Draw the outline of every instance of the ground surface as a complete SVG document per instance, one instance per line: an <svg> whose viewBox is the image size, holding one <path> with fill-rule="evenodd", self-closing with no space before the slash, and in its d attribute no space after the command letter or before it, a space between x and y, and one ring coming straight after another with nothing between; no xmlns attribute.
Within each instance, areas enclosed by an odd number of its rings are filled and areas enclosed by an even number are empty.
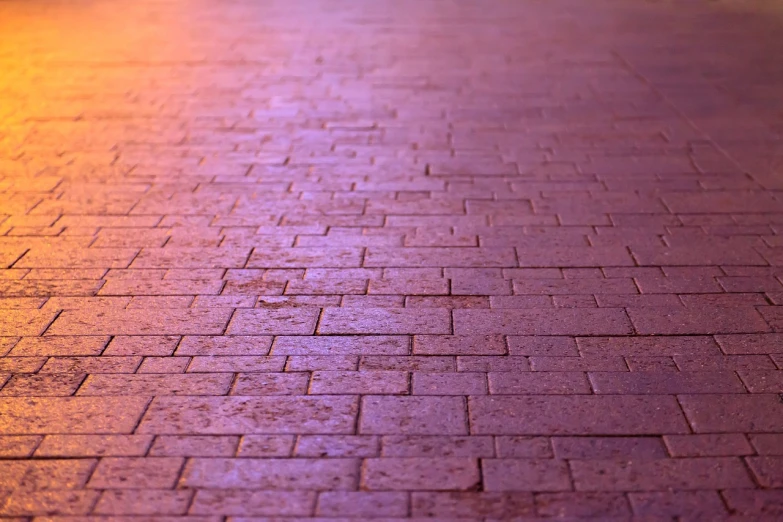
<svg viewBox="0 0 783 522"><path fill-rule="evenodd" d="M522 520L764 521L783 518L783 332L783 204L783 12L774 2L626 1L256 1L180 0L59 3L12 0L0 2L0 482L1 520L48 522L119 521L181 522L408 519L464 522Z"/></svg>

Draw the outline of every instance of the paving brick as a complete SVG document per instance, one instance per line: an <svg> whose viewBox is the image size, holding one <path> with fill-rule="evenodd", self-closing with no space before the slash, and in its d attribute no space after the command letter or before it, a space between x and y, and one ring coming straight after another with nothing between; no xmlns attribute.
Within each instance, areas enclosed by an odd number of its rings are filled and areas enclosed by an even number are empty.
<svg viewBox="0 0 783 522"><path fill-rule="evenodd" d="M550 459L482 459L482 471L484 479L484 486L487 491L562 491L572 489L568 468L565 461Z"/></svg>
<svg viewBox="0 0 783 522"><path fill-rule="evenodd" d="M338 371L317 371L312 374L309 390L309 394L407 394L409 390L409 377L407 372L381 371L363 371L359 372L351 371L346 372Z"/></svg>
<svg viewBox="0 0 783 522"><path fill-rule="evenodd" d="M588 396L517 397L474 397L469 400L469 417L472 434L545 435L652 435L663 433L686 433L688 429L679 407L672 396Z"/></svg>
<svg viewBox="0 0 783 522"><path fill-rule="evenodd" d="M534 513L533 495L516 491L511 493L503 492L414 492L411 496L412 517L445 517L449 520L456 520L460 517L490 517L502 519L531 515Z"/></svg>
<svg viewBox="0 0 783 522"><path fill-rule="evenodd" d="M760 486L764 488L780 488L783 483L783 457L773 456L752 456L745 459L750 469Z"/></svg>
<svg viewBox="0 0 783 522"><path fill-rule="evenodd" d="M143 309L123 310L106 310L98 312L87 309L83 310L64 310L46 332L52 335L216 335L222 334L231 314L231 310L175 309L160 309L152 311Z"/></svg>
<svg viewBox="0 0 783 522"><path fill-rule="evenodd" d="M535 495L536 512L543 517L555 517L564 518L568 517L594 519L620 519L628 517L630 513L627 500L622 494L595 492L563 492L561 493L541 493Z"/></svg>
<svg viewBox="0 0 783 522"><path fill-rule="evenodd" d="M0 325L0 336L34 336L41 335L55 318L56 314L50 312L35 310L3 310L3 321Z"/></svg>
<svg viewBox="0 0 783 522"><path fill-rule="evenodd" d="M35 456L48 458L55 457L140 457L146 454L152 442L152 436L146 435L47 435L43 439L35 452Z"/></svg>
<svg viewBox="0 0 783 522"><path fill-rule="evenodd" d="M506 353L506 347L503 336L494 335L472 336L428 335L416 335L413 340L413 353L417 355L501 355Z"/></svg>
<svg viewBox="0 0 783 522"><path fill-rule="evenodd" d="M233 316L226 333L230 335L289 335L293 334L306 335L313 335L318 317L318 310L314 310L289 308L290 309L270 310L259 309L249 310L238 309Z"/></svg>
<svg viewBox="0 0 783 522"><path fill-rule="evenodd" d="M119 516L132 515L142 516L149 515L180 515L185 514L190 504L193 493L189 491L145 490L121 490L104 490L93 509L94 513L102 515L115 515Z"/></svg>
<svg viewBox="0 0 783 522"><path fill-rule="evenodd" d="M190 373L197 372L203 373L228 372L265 372L280 371L283 367L285 363L285 358L276 356L196 356L191 359L186 371Z"/></svg>
<svg viewBox="0 0 783 522"><path fill-rule="evenodd" d="M255 459L195 458L188 461L178 485L182 487L218 489L287 490L355 490L358 481L359 463L354 459L308 459L304 458L286 459Z"/></svg>
<svg viewBox="0 0 783 522"><path fill-rule="evenodd" d="M145 409L149 399L145 397L109 397L99 398L77 397L55 397L51 398L0 398L0 434L36 434L59 433L89 434L112 433L130 433Z"/></svg>
<svg viewBox="0 0 783 522"><path fill-rule="evenodd" d="M555 456L560 459L593 460L605 460L620 459L639 460L660 459L668 457L661 439L657 437L553 437L552 442Z"/></svg>
<svg viewBox="0 0 783 522"><path fill-rule="evenodd" d="M408 337L404 336L337 336L319 337L277 336L271 351L275 355L321 355L325 356L338 355L407 355L410 351L410 342Z"/></svg>
<svg viewBox="0 0 783 522"><path fill-rule="evenodd" d="M404 490L473 490L480 481L478 463L475 459L450 457L430 458L394 458L388 457L366 459L362 468L362 477L361 484L363 489L372 490L391 490L395 491Z"/></svg>
<svg viewBox="0 0 783 522"><path fill-rule="evenodd" d="M59 513L63 515L85 515L90 511L98 496L98 492L86 491L30 491L14 493L8 499L0 510L0 515L11 517L43 516L53 513Z"/></svg>
<svg viewBox="0 0 783 522"><path fill-rule="evenodd" d="M753 434L749 435L750 442L755 450L760 455L783 455L783 434L776 434Z"/></svg>
<svg viewBox="0 0 783 522"><path fill-rule="evenodd" d="M184 336L176 349L175 355L182 356L188 355L201 356L263 356L269 353L272 342L272 336ZM161 355L172 355L168 353Z"/></svg>
<svg viewBox="0 0 783 522"><path fill-rule="evenodd" d="M220 513L231 516L233 520L242 520L246 516L248 521L266 519L257 517L280 517L289 517L306 516L311 514L316 500L316 493L312 491L256 491L245 489L203 489L197 491L190 510L191 513L205 515ZM203 515L199 520L207 520Z"/></svg>
<svg viewBox="0 0 783 522"><path fill-rule="evenodd" d="M658 492L632 493L628 495L634 514L639 516L664 517L678 517L695 520L702 519L720 519L726 517L727 511L718 493L714 491L677 491L675 492Z"/></svg>
<svg viewBox="0 0 783 522"><path fill-rule="evenodd" d="M137 429L137 433L162 434L223 434L258 433L352 433L357 411L357 402L354 398L334 396L330 397L163 397L154 399Z"/></svg>
<svg viewBox="0 0 783 522"><path fill-rule="evenodd" d="M303 395L307 393L310 376L305 373L254 373L250 374L240 374L236 376L231 394L244 396L283 395Z"/></svg>
<svg viewBox="0 0 783 522"><path fill-rule="evenodd" d="M716 356L721 355L720 348L710 336L667 336L661 337L652 336L646 337L581 337L577 339L579 351L583 356L604 357L621 355L628 356L661 356L684 355L699 358L706 356ZM719 338L723 336L715 336Z"/></svg>
<svg viewBox="0 0 783 522"><path fill-rule="evenodd" d="M456 397L405 397L367 396L362 399L361 417L359 421L359 434L420 435L467 435L466 407L464 398Z"/></svg>
<svg viewBox="0 0 783 522"><path fill-rule="evenodd" d="M678 399L691 426L696 433L764 432L778 432L783 424L783 410L778 396L773 394L731 395L682 395Z"/></svg>
<svg viewBox="0 0 783 522"><path fill-rule="evenodd" d="M744 387L734 372L666 372L662 373L654 372L589 372L589 378L594 392L598 394L656 394L714 393L744 393Z"/></svg>
<svg viewBox="0 0 783 522"><path fill-rule="evenodd" d="M762 354L783 353L783 334L771 333L765 334L749 334L727 335L716 335L715 339L725 354Z"/></svg>
<svg viewBox="0 0 783 522"><path fill-rule="evenodd" d="M173 457L229 457L235 454L239 441L239 437L231 436L158 436L149 451L150 456Z"/></svg>
<svg viewBox="0 0 783 522"><path fill-rule="evenodd" d="M530 356L550 356L554 357L571 356L577 356L579 353L574 339L570 337L560 337L552 336L548 337L538 336L508 336L507 339L510 355Z"/></svg>
<svg viewBox="0 0 783 522"><path fill-rule="evenodd" d="M588 309L563 309L559 310L453 310L454 332L459 335L476 335L497 333L523 335L624 335L630 333L630 324L623 310L615 309L592 310Z"/></svg>
<svg viewBox="0 0 783 522"><path fill-rule="evenodd" d="M462 247L458 248L438 247L389 248L369 247L365 256L363 266L369 267L518 267L516 256L512 248L479 248Z"/></svg>
<svg viewBox="0 0 783 522"><path fill-rule="evenodd" d="M251 435L242 435L237 452L238 456L243 457L291 457L295 439L294 435L273 435L251 434Z"/></svg>
<svg viewBox="0 0 783 522"><path fill-rule="evenodd" d="M783 493L779 490L763 490L731 489L723 492L722 494L728 508L737 513L744 515L748 515L757 517L763 515L780 516L783 512Z"/></svg>
<svg viewBox="0 0 783 522"><path fill-rule="evenodd" d="M324 312L318 327L319 334L413 334L451 334L451 317L446 309L431 309L425 315L415 310L379 309L327 308Z"/></svg>
<svg viewBox="0 0 783 522"><path fill-rule="evenodd" d="M7 354L11 356L96 356L101 354L110 339L105 336L65 336L61 337L47 336L45 337L25 337L19 340Z"/></svg>
<svg viewBox="0 0 783 522"><path fill-rule="evenodd" d="M730 308L716 307L710 309L710 313L705 315L701 309L655 309L651 308L639 309L627 309L628 314L637 332L642 335L690 335L746 333L767 332L770 328L756 309L748 307L736 307Z"/></svg>
<svg viewBox="0 0 783 522"><path fill-rule="evenodd" d="M319 494L316 510L316 515L331 517L374 517L381 513L385 516L407 518L409 507L408 494L395 492L349 492L327 491Z"/></svg>
<svg viewBox="0 0 783 522"><path fill-rule="evenodd" d="M666 435L664 440L671 456L676 457L699 457L722 456L740 456L753 454L753 450L744 434L707 434L705 435Z"/></svg>
<svg viewBox="0 0 783 522"><path fill-rule="evenodd" d="M580 372L523 372L519 373L509 372L488 373L489 393L496 395L502 395L506 394L517 395L560 394L569 395L590 393L590 386L584 373Z"/></svg>
<svg viewBox="0 0 783 522"><path fill-rule="evenodd" d="M79 390L78 395L83 396L159 395L223 395L228 392L233 376L229 374L213 374L205 375L191 374L183 375L161 374L107 375L90 375Z"/></svg>
<svg viewBox="0 0 783 522"><path fill-rule="evenodd" d="M294 451L295 455L301 457L352 457L363 458L380 456L380 441L378 437L374 436L330 435L303 435L298 437Z"/></svg>
<svg viewBox="0 0 783 522"><path fill-rule="evenodd" d="M386 457L492 457L495 453L491 437L457 436L421 436L413 435L401 436L387 435L382 438L382 447L381 456Z"/></svg>
<svg viewBox="0 0 783 522"><path fill-rule="evenodd" d="M742 462L738 458L716 457L710 458L668 459L632 461L620 460L594 460L572 461L571 467L576 490L599 491L650 491L672 489L709 489L752 488L753 484Z"/></svg>
<svg viewBox="0 0 783 522"><path fill-rule="evenodd" d="M633 266L634 262L628 250L622 247L612 246L608 247L574 247L564 248L560 247L535 249L517 248L517 254L520 267L527 268L562 267L592 267L615 266Z"/></svg>
<svg viewBox="0 0 783 522"><path fill-rule="evenodd" d="M98 489L166 489L173 488L178 478L184 462L183 458L169 457L141 458L119 457L105 457L99 462L86 487Z"/></svg>

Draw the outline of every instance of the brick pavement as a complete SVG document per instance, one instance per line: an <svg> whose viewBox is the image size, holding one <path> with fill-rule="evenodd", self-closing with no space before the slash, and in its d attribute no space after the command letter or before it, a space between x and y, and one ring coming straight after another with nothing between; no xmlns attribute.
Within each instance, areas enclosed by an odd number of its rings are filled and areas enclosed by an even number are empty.
<svg viewBox="0 0 783 522"><path fill-rule="evenodd" d="M783 9L763 0L579 1L316 0L288 1L157 0L61 3L0 1L0 503L2 522L345 522L349 520L470 522L560 520L630 521L775 521L783 519L783 274L783 73Z"/></svg>

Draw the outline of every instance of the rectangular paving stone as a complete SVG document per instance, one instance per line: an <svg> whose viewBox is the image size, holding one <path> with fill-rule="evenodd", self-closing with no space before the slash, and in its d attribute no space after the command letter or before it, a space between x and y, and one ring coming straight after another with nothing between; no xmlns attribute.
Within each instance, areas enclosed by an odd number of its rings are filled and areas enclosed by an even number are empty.
<svg viewBox="0 0 783 522"><path fill-rule="evenodd" d="M663 247L655 246L645 247L635 246L631 247L634 257L640 266L679 266L738 265L742 266L767 265L765 259L757 252L751 249L734 248L719 246L698 245L694 246L681 246Z"/></svg>
<svg viewBox="0 0 783 522"><path fill-rule="evenodd" d="M564 372L493 372L488 374L489 386L489 392L494 395L538 395L561 394L569 395L578 394L587 394L591 392L590 385L584 372Z"/></svg>
<svg viewBox="0 0 783 522"><path fill-rule="evenodd" d="M513 248L491 248L461 247L455 248L441 247L389 248L369 247L365 256L363 266L369 267L518 267L515 254Z"/></svg>
<svg viewBox="0 0 783 522"><path fill-rule="evenodd" d="M361 484L362 488L370 490L470 490L475 488L480 481L478 463L475 459L465 458L397 458L387 457L366 459L362 468L362 477Z"/></svg>
<svg viewBox="0 0 783 522"><path fill-rule="evenodd" d="M688 428L685 419L674 397L657 395L639 396L583 396L513 397L472 397L469 401L469 420L472 434L519 435L655 435L663 433L688 433Z"/></svg>
<svg viewBox="0 0 783 522"><path fill-rule="evenodd" d="M217 373L208 375L190 374L171 374L99 375L90 375L81 386L78 392L78 396L120 396L139 395L146 396L153 395L157 396L166 395L223 395L227 393L232 382L233 375L228 373Z"/></svg>
<svg viewBox="0 0 783 522"><path fill-rule="evenodd" d="M163 434L200 434L293 433L352 433L358 409L358 399L352 397L338 396L312 397L250 397L234 396L230 397L162 397L154 399L135 432L140 433Z"/></svg>
<svg viewBox="0 0 783 522"><path fill-rule="evenodd" d="M595 394L613 394L617 395L640 394L655 394L714 393L745 393L745 388L734 372L589 372L589 379Z"/></svg>
<svg viewBox="0 0 783 522"><path fill-rule="evenodd" d="M575 460L570 463L576 489L591 491L649 491L673 489L687 490L692 489L708 489L753 488L753 483L742 461L738 458L724 457L722 458L691 458L629 461L625 460Z"/></svg>
<svg viewBox="0 0 783 522"><path fill-rule="evenodd" d="M145 455L151 444L153 437L149 435L46 435L34 453L36 457L100 457L104 456L115 457L140 457Z"/></svg>
<svg viewBox="0 0 783 522"><path fill-rule="evenodd" d="M267 310L263 309L239 309L234 314L226 332L229 335L290 335L294 334L305 335L310 335L314 333L319 313L319 309L293 308Z"/></svg>
<svg viewBox="0 0 783 522"><path fill-rule="evenodd" d="M482 472L484 479L484 484L487 491L558 491L571 490L571 482L567 463L561 460L549 459L517 459L506 458L502 459L482 459Z"/></svg>
<svg viewBox="0 0 783 522"><path fill-rule="evenodd" d="M373 394L408 394L410 386L408 372L386 371L317 371L312 373L309 389L309 393L314 395L321 394L358 394L362 395Z"/></svg>
<svg viewBox="0 0 783 522"><path fill-rule="evenodd" d="M2 321L0 321L0 336L34 336L41 335L56 316L56 313L49 311L33 310L2 310Z"/></svg>
<svg viewBox="0 0 783 522"><path fill-rule="evenodd" d="M460 397L420 397L367 396L362 398L362 406L358 429L360 434L419 435L467 435L466 409L465 399Z"/></svg>
<svg viewBox="0 0 783 522"><path fill-rule="evenodd" d="M208 268L244 268L250 254L250 248L202 248L164 247L162 248L143 248L131 264L131 268L138 269L151 268L155 269L166 268L197 268L201 269Z"/></svg>
<svg viewBox="0 0 783 522"><path fill-rule="evenodd" d="M175 356L263 356L268 355L273 340L272 336L184 336L179 344L175 342L171 350L159 355L170 355L176 346ZM157 355L152 353L145 353L145 355ZM117 343L117 336L112 343Z"/></svg>
<svg viewBox="0 0 783 522"><path fill-rule="evenodd" d="M305 517L312 513L312 508L316 500L316 493L312 491L256 491L245 489L202 489L197 491L190 510L191 513L204 515L218 512L231 516L231 520L244 520L239 517L251 517L243 519L249 522L255 520L271 520L265 517ZM204 519L207 517L198 517Z"/></svg>
<svg viewBox="0 0 783 522"><path fill-rule="evenodd" d="M353 490L358 486L359 461L355 459L307 459L303 458L285 459L256 459L194 458L187 463L179 483L181 487L220 489L293 490Z"/></svg>
<svg viewBox="0 0 783 522"><path fill-rule="evenodd" d="M631 333L631 325L623 309L603 309L599 310L583 309L561 309L559 310L453 310L454 333L460 335L495 334L536 335L626 335Z"/></svg>
<svg viewBox="0 0 783 522"><path fill-rule="evenodd" d="M410 339L406 336L330 336L323 337L298 337L276 336L272 350L273 355L322 355L326 356L335 355L407 355L410 351Z"/></svg>
<svg viewBox="0 0 783 522"><path fill-rule="evenodd" d="M560 459L577 460L598 460L631 459L635 460L656 459L665 459L668 455L664 445L659 437L553 437L552 442L555 456Z"/></svg>
<svg viewBox="0 0 783 522"><path fill-rule="evenodd" d="M516 248L519 263L519 267L526 268L565 267L577 267L634 266L633 259L626 248L620 246L595 247Z"/></svg>
<svg viewBox="0 0 783 522"><path fill-rule="evenodd" d="M711 336L679 336L667 335L662 336L604 337L580 337L576 339L580 353L585 356L604 358L611 356L661 356L686 355L698 358L706 356L719 356L721 352L719 347Z"/></svg>
<svg viewBox="0 0 783 522"><path fill-rule="evenodd" d="M699 335L768 332L770 328L756 309L749 307L710 307L707 314L704 309L672 309L668 308L662 309L649 308L639 309L626 309L637 332L642 335Z"/></svg>
<svg viewBox="0 0 783 522"><path fill-rule="evenodd" d="M0 434L37 434L70 433L74 434L129 433L134 429L148 402L149 397L110 397L98 398L76 397L50 398L0 398Z"/></svg>
<svg viewBox="0 0 783 522"><path fill-rule="evenodd" d="M486 517L493 517L499 520L508 520L517 517L534 515L535 506L532 494L518 491L510 492L440 492L418 491L411 494L412 517L445 517L445 520L459 520L463 517L475 517L479 519Z"/></svg>
<svg viewBox="0 0 783 522"><path fill-rule="evenodd" d="M507 352L503 336L497 335L463 336L437 335L416 335L413 340L413 353L417 355L501 355Z"/></svg>
<svg viewBox="0 0 783 522"><path fill-rule="evenodd" d="M783 431L783 404L777 394L722 394L720 395L680 395L678 399L690 425L696 433L773 432Z"/></svg>
<svg viewBox="0 0 783 522"><path fill-rule="evenodd" d="M147 457L143 458L121 457L105 457L100 460L87 485L88 488L97 489L169 489L173 488L179 476L184 460L178 457Z"/></svg>
<svg viewBox="0 0 783 522"><path fill-rule="evenodd" d="M361 267L363 248L347 248L331 247L327 248L311 247L297 247L291 248L265 247L254 249L246 264L246 268L340 268Z"/></svg>
<svg viewBox="0 0 783 522"><path fill-rule="evenodd" d="M392 309L364 309L342 308L325 308L318 327L318 333L327 335L338 334L451 334L451 318L447 309L429 309L425 315L416 310Z"/></svg>
<svg viewBox="0 0 783 522"><path fill-rule="evenodd" d="M64 310L46 332L52 335L216 335L222 334L231 315L231 309L157 309L153 310L147 309L105 310L99 311L85 309L81 310Z"/></svg>

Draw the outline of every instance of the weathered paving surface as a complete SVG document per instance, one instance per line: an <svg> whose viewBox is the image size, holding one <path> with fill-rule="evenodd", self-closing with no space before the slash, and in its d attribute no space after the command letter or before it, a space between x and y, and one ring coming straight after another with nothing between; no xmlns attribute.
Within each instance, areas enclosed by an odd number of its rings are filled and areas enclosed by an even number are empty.
<svg viewBox="0 0 783 522"><path fill-rule="evenodd" d="M396 520L483 522L516 520L767 521L783 520L783 332L783 126L783 10L773 2L510 0L237 1L191 0L64 2L0 1L0 518L5 522L218 522Z"/></svg>

